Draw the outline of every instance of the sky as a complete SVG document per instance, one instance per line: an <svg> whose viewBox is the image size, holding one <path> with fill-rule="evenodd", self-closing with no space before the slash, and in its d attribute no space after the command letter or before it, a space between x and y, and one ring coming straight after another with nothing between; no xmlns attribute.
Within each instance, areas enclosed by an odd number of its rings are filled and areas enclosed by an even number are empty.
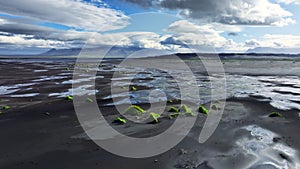
<svg viewBox="0 0 300 169"><path fill-rule="evenodd" d="M109 46L132 47L161 50L166 50L174 52L188 52L193 49L203 52L211 51L220 52L244 52L262 49L267 52L300 53L300 0L200 0L74 0L0 0L0 54L32 54L41 53L53 48L60 49Z"/></svg>

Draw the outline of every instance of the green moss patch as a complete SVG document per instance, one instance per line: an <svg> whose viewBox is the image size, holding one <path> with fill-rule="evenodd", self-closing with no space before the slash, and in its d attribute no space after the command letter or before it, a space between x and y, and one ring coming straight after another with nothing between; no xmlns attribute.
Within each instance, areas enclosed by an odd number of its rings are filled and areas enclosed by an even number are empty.
<svg viewBox="0 0 300 169"><path fill-rule="evenodd" d="M151 122L157 123L160 121L157 119L161 116L159 114L152 112L151 111L150 116L149 118Z"/></svg>
<svg viewBox="0 0 300 169"><path fill-rule="evenodd" d="M168 115L169 119L171 119L176 118L181 114L179 112L170 114L169 113L169 117Z"/></svg>
<svg viewBox="0 0 300 169"><path fill-rule="evenodd" d="M68 100L72 101L73 99L73 97L71 96L66 96L66 100Z"/></svg>
<svg viewBox="0 0 300 169"><path fill-rule="evenodd" d="M199 113L208 114L209 112L204 106L200 106L199 105L198 110Z"/></svg>
<svg viewBox="0 0 300 169"><path fill-rule="evenodd" d="M88 98L87 97L86 101L92 103L94 101L92 99Z"/></svg>
<svg viewBox="0 0 300 169"><path fill-rule="evenodd" d="M6 105L2 107L3 110L7 110L10 109L10 106Z"/></svg>
<svg viewBox="0 0 300 169"><path fill-rule="evenodd" d="M167 103L173 103L173 100L167 100Z"/></svg>
<svg viewBox="0 0 300 169"><path fill-rule="evenodd" d="M190 108L186 105L182 105L180 111L181 109L181 112L186 114L187 115L192 116L196 116L196 114L192 112Z"/></svg>
<svg viewBox="0 0 300 169"><path fill-rule="evenodd" d="M112 122L115 123L121 124L125 124L128 122L126 120L120 117L118 117Z"/></svg>
<svg viewBox="0 0 300 169"><path fill-rule="evenodd" d="M282 117L282 114L278 112L273 112L268 116L271 117Z"/></svg>
<svg viewBox="0 0 300 169"><path fill-rule="evenodd" d="M180 110L175 107L172 106L170 107L168 112L174 112L178 113L179 111Z"/></svg>
<svg viewBox="0 0 300 169"><path fill-rule="evenodd" d="M216 105L212 105L211 109L212 108L214 110L218 110L219 109Z"/></svg>
<svg viewBox="0 0 300 169"><path fill-rule="evenodd" d="M133 105L129 107L125 110L126 115L127 114L139 116L145 113L146 111L140 107L135 105Z"/></svg>

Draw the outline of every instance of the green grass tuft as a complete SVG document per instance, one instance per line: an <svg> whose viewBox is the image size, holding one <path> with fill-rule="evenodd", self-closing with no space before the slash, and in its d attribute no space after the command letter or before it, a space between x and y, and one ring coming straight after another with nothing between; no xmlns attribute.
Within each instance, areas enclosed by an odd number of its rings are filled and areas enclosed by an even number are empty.
<svg viewBox="0 0 300 169"><path fill-rule="evenodd" d="M208 114L210 112L203 106L199 106L198 111L199 113Z"/></svg>
<svg viewBox="0 0 300 169"><path fill-rule="evenodd" d="M174 112L178 113L179 111L180 110L175 107L171 106L168 112Z"/></svg>
<svg viewBox="0 0 300 169"><path fill-rule="evenodd" d="M167 100L167 103L173 103L173 100Z"/></svg>
<svg viewBox="0 0 300 169"><path fill-rule="evenodd" d="M150 120L156 123L160 122L158 120L158 118L161 116L159 114L152 112L150 114Z"/></svg>
<svg viewBox="0 0 300 169"><path fill-rule="evenodd" d="M140 107L135 105L133 105L129 107L125 110L126 115L127 114L135 115L139 116L145 113L146 111Z"/></svg>
<svg viewBox="0 0 300 169"><path fill-rule="evenodd" d="M86 101L92 103L94 101L90 98L87 98Z"/></svg>
<svg viewBox="0 0 300 169"><path fill-rule="evenodd" d="M66 96L66 100L73 100L73 97L71 96Z"/></svg>
<svg viewBox="0 0 300 169"><path fill-rule="evenodd" d="M170 114L169 113L169 117L168 115L169 119L171 119L176 118L181 114L179 112Z"/></svg>
<svg viewBox="0 0 300 169"><path fill-rule="evenodd" d="M196 116L196 114L192 112L190 108L186 105L182 105L181 109L183 113L185 113L187 115L192 116Z"/></svg>
<svg viewBox="0 0 300 169"><path fill-rule="evenodd" d="M6 105L1 108L4 110L10 109L10 106Z"/></svg>
<svg viewBox="0 0 300 169"><path fill-rule="evenodd" d="M273 112L268 116L271 117L282 117L282 114L278 112Z"/></svg>
<svg viewBox="0 0 300 169"><path fill-rule="evenodd" d="M138 89L134 86L132 86L131 89L131 91L136 91Z"/></svg>
<svg viewBox="0 0 300 169"><path fill-rule="evenodd" d="M126 120L120 117L117 117L114 121L114 123L122 124L126 124L128 122Z"/></svg>
<svg viewBox="0 0 300 169"><path fill-rule="evenodd" d="M212 105L211 109L212 108L214 110L218 110L218 107L216 105Z"/></svg>

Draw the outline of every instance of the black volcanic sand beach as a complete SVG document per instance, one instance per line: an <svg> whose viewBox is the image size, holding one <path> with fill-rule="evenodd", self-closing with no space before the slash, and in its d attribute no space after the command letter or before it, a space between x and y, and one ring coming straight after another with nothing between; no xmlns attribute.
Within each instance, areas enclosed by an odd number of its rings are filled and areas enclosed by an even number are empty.
<svg viewBox="0 0 300 169"><path fill-rule="evenodd" d="M50 169L156 169L240 169L265 169L286 168L297 169L300 165L300 123L298 104L300 104L300 99L298 100L300 84L298 84L300 69L300 63L291 61L224 61L225 72L232 78L239 76L255 79L259 78L258 82L273 88L260 95L260 92L247 93L247 97L240 97L229 94L222 119L217 129L209 140L202 144L197 141L207 115L199 113L194 127L185 139L172 149L160 155L151 158L135 159L126 158L114 155L102 149L86 136L77 118L72 101L65 98L71 94L72 82L72 73L74 60L0 60L1 91L0 106L9 105L9 109L1 109L0 120L0 169L29 169L33 168ZM99 107L104 114L107 121L119 132L135 137L148 137L161 133L169 127L175 121L163 116L158 124L136 124L132 122L122 125L111 123L118 115L117 110L111 105L112 99L109 92L112 75L112 70L118 62L112 61L105 61L97 75L96 84L97 92L96 96ZM154 80L162 80L157 76L153 76L147 72L143 72L151 77L142 77L134 82L144 85L135 85L138 91L133 91L132 99L135 104L145 108L149 107L148 103L138 102L142 94L138 92L156 87L151 85L146 86L142 83L150 84ZM269 117L271 112L280 112L283 117ZM167 105L178 107L181 101L177 100ZM85 94L89 94L90 87L87 85ZM230 83L234 84L229 77L227 82L230 89ZM116 97L122 105L122 96ZM276 81L276 77L289 79ZM280 95L284 96L280 101L276 100ZM199 69L199 74L207 75ZM206 102L204 106L208 107L210 102ZM283 103L276 108L276 103ZM243 91L237 94L244 94Z"/></svg>

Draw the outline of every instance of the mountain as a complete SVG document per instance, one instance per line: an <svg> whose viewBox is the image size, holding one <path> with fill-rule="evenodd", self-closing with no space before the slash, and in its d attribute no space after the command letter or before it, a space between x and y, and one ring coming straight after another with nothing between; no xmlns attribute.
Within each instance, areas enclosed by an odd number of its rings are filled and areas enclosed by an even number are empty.
<svg viewBox="0 0 300 169"><path fill-rule="evenodd" d="M81 50L80 48L74 48L70 49L50 49L50 50L46 52L41 54L43 56L74 56L79 54Z"/></svg>
<svg viewBox="0 0 300 169"><path fill-rule="evenodd" d="M256 47L258 48L250 49L245 53L266 53L281 54L298 54L300 53L300 49L298 48L279 48L263 47Z"/></svg>
<svg viewBox="0 0 300 169"><path fill-rule="evenodd" d="M0 46L0 56L27 56L36 55L47 51L48 49L32 48L19 48L15 49L7 48L1 48Z"/></svg>
<svg viewBox="0 0 300 169"><path fill-rule="evenodd" d="M50 50L46 52L41 54L41 56L79 56L77 55L86 56L96 57L99 56L118 57L125 57L141 50L143 50L143 48L131 47L121 47L113 46L115 47L105 46L101 46L103 47L91 48L87 48L81 49L81 48L61 49L50 49Z"/></svg>

